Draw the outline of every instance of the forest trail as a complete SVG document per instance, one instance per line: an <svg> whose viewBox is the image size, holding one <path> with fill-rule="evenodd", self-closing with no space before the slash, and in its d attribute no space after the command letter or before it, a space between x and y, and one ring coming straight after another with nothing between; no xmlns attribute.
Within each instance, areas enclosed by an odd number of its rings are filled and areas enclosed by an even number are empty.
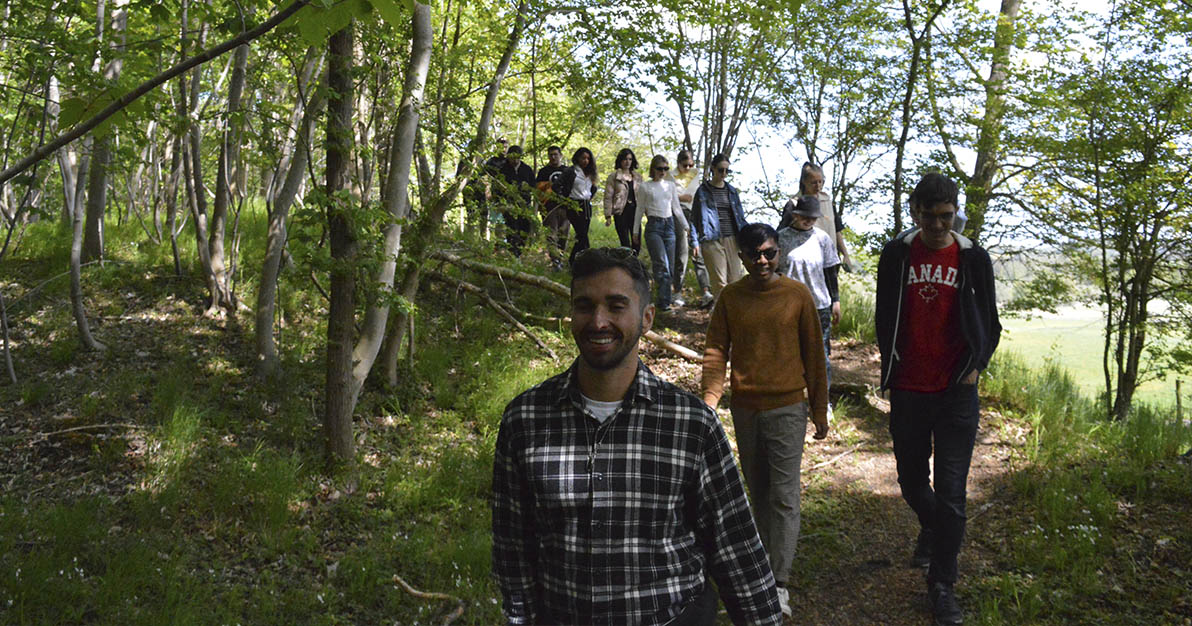
<svg viewBox="0 0 1192 626"><path fill-rule="evenodd" d="M888 402L875 394L880 364L875 345L833 341L833 389L830 396L838 409L828 438L821 442L808 437L803 460L803 516L799 554L790 580L791 602L794 613L788 624L852 625L857 624L916 625L931 622L923 570L909 567L909 559L918 528L914 515L901 498L887 424ZM1023 433L984 406L968 484L968 531L961 555L961 579L956 588L964 606L964 576L996 566L998 546L1007 539L983 533L984 525L1007 511L1010 505L998 502L1011 466L1012 453ZM708 312L685 308L677 313L655 318L655 330L702 354ZM700 367L647 344L642 358L655 372L693 392L699 392ZM718 410L727 431L732 435L731 417L723 406ZM721 615L721 623L729 624L727 616Z"/></svg>

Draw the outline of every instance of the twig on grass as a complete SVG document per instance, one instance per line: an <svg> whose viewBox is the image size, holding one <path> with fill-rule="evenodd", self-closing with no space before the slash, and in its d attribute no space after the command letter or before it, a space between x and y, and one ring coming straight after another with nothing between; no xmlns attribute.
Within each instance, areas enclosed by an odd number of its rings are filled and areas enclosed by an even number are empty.
<svg viewBox="0 0 1192 626"><path fill-rule="evenodd" d="M138 425L125 423L113 423L109 424L98 424L78 426L47 433L32 433L30 436L34 437L39 436L46 438L67 433L81 431L101 429L115 429L138 430L144 430L144 427Z"/></svg>
<svg viewBox="0 0 1192 626"><path fill-rule="evenodd" d="M419 598L426 599L455 601L457 608L444 618L443 625L447 626L460 617L461 617L464 611L464 604L461 598L444 593L436 592L426 592L418 590L407 583L401 576L394 574L393 581L403 588L409 594Z"/></svg>
<svg viewBox="0 0 1192 626"><path fill-rule="evenodd" d="M808 469L804 473L815 471L833 464L848 455L851 454L861 448L865 444L857 444L834 457L826 461L817 464Z"/></svg>

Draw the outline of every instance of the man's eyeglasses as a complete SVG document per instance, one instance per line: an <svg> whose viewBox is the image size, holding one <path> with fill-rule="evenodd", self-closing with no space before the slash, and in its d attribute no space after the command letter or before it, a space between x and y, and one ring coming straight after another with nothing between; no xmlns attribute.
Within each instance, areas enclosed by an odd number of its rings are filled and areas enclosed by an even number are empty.
<svg viewBox="0 0 1192 626"><path fill-rule="evenodd" d="M722 174L727 174L732 173L730 169L726 167L721 167L723 168L717 168L717 172L721 173Z"/></svg>
<svg viewBox="0 0 1192 626"><path fill-rule="evenodd" d="M919 212L917 215L919 222L931 222L938 221L945 224L952 222L956 214L952 212L931 213Z"/></svg>
<svg viewBox="0 0 1192 626"><path fill-rule="evenodd" d="M760 257L764 257L768 261L774 259L778 253L778 248L774 247L762 250L754 250L745 252L752 261L757 261Z"/></svg>

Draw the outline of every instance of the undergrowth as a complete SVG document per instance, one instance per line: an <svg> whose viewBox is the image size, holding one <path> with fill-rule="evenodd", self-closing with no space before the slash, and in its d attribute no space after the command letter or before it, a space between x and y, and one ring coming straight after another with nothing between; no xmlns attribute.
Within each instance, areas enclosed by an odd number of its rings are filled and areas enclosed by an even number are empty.
<svg viewBox="0 0 1192 626"><path fill-rule="evenodd" d="M279 302L284 384L272 389L252 377L251 326L200 319L202 284L191 270L193 236L182 246L184 275L175 278L168 245L139 244L136 224L108 228L110 262L83 269L95 333L112 349L100 355L80 350L67 304L66 259L59 227L43 223L27 233L16 253L1 263L5 289L16 289L19 304L11 308L19 384L0 387L0 436L10 449L0 467L0 624L250 624L441 623L454 603L413 597L394 584L394 574L421 590L450 593L464 603L463 624L499 624L499 595L490 575L490 491L492 452L501 409L515 394L563 369L575 353L565 327L533 329L560 356L558 361L452 288L429 282L418 303L415 360L403 363L397 390L371 383L358 409L355 471L330 477L322 473L321 414L323 303L306 272L285 272ZM1140 405L1128 421L1107 422L1058 366L1032 372L1010 357L999 357L982 379L989 405L1006 416L1001 427L1023 429L1026 442L1008 469L1004 498L1013 515L991 516L984 531L1007 539L998 564L967 575L962 584L976 623L1178 623L1192 612L1187 590L1192 553L1187 508L1192 496L1184 454L1192 443L1192 431L1166 414ZM806 551L792 583L832 575L839 552L853 549L857 537L849 519L881 503L863 491L828 492L820 474L811 474L804 505ZM871 304L862 281L846 278L841 338L872 341ZM846 445L863 441L867 408L843 398L836 408ZM490 279L492 292L516 291L518 301L558 315L558 303L539 293ZM261 216L245 215L245 231L262 240ZM242 269L241 295L252 293L252 272ZM612 232L595 223L596 242L612 242ZM241 268L259 266L251 256Z"/></svg>

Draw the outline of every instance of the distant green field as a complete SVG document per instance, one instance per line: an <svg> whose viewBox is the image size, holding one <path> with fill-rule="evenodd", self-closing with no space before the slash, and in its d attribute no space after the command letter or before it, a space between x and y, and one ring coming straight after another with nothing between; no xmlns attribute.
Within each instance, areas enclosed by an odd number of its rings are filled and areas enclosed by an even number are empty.
<svg viewBox="0 0 1192 626"><path fill-rule="evenodd" d="M1050 359L1060 364L1069 371L1089 397L1094 397L1104 389L1104 377L1102 369L1102 334L1104 319L1098 310L1069 308L1061 310L1059 314L1026 320L1003 317L1002 322L1004 330L998 349L1015 351L1024 357L1029 364L1038 366ZM1175 375L1162 380L1150 381L1141 386L1135 396L1137 400L1157 405L1175 405ZM1192 389L1192 380L1184 380L1185 407L1189 405L1187 398Z"/></svg>

